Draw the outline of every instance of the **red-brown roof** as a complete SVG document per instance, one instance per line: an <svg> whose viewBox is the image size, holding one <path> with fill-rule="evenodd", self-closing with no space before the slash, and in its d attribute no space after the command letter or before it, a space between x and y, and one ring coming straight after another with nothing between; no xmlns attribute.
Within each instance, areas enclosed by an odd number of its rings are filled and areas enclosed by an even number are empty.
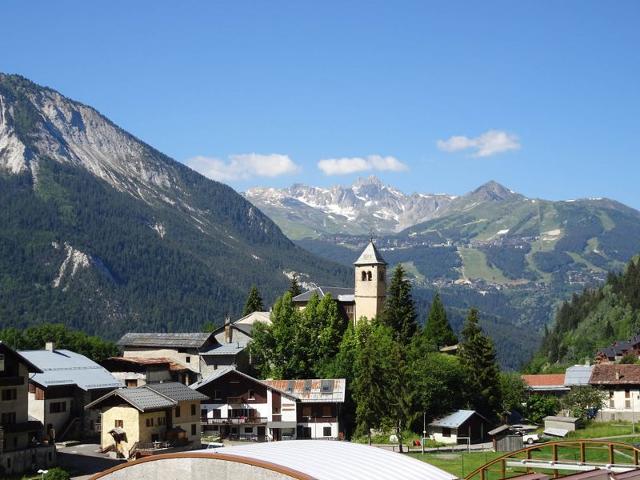
<svg viewBox="0 0 640 480"><path fill-rule="evenodd" d="M523 381L530 387L541 387L560 386L564 386L565 378L564 372L559 374L538 374L522 375Z"/></svg>
<svg viewBox="0 0 640 480"><path fill-rule="evenodd" d="M188 370L188 368L168 358L162 357L151 358L139 357L111 357L107 359L109 361L142 365L165 365L172 371L183 371Z"/></svg>
<svg viewBox="0 0 640 480"><path fill-rule="evenodd" d="M590 381L591 384L609 385L630 384L640 384L640 365L628 364L598 364L594 366Z"/></svg>

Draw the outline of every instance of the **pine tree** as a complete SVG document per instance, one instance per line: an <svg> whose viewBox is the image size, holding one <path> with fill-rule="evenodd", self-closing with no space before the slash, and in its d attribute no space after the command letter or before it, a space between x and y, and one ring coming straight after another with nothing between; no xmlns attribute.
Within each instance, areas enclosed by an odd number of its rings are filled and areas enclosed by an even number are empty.
<svg viewBox="0 0 640 480"><path fill-rule="evenodd" d="M248 297L243 310L243 317L257 311L264 311L264 307L262 298L256 286L252 286L249 293Z"/></svg>
<svg viewBox="0 0 640 480"><path fill-rule="evenodd" d="M424 331L424 335L439 348L441 347L454 345L459 342L449 323L447 317L446 312L442 303L439 293L436 293L430 308Z"/></svg>
<svg viewBox="0 0 640 480"><path fill-rule="evenodd" d="M411 293L411 283L406 279L402 265L398 265L394 270L387 294L384 310L382 314L382 323L391 328L394 332L395 339L404 345L408 345L417 330L417 317Z"/></svg>
<svg viewBox="0 0 640 480"><path fill-rule="evenodd" d="M291 293L292 297L295 297L303 293L300 285L297 280L297 276L293 276L290 283L289 292Z"/></svg>
<svg viewBox="0 0 640 480"><path fill-rule="evenodd" d="M500 371L496 361L496 355L494 345L491 339L484 334L478 322L478 310L471 308L463 329L460 356L461 362L466 371L467 379L467 394L470 402L477 411L489 418L494 418L500 413L501 405L501 389L499 373Z"/></svg>

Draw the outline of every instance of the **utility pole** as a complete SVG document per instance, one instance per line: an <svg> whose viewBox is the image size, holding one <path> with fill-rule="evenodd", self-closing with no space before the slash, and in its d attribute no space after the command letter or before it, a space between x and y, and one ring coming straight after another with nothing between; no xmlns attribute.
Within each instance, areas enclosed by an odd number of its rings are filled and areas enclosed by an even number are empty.
<svg viewBox="0 0 640 480"><path fill-rule="evenodd" d="M423 454L425 453L425 449L424 444L426 436L426 411L424 411L423 414L423 434L421 442L422 455Z"/></svg>

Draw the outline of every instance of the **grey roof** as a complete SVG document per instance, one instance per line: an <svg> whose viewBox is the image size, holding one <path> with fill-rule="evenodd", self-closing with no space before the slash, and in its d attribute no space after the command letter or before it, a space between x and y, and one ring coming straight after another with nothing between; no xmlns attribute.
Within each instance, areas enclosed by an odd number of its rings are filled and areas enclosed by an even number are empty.
<svg viewBox="0 0 640 480"><path fill-rule="evenodd" d="M383 258L377 249L371 240L359 257L353 264L357 266L362 265L387 265L387 262Z"/></svg>
<svg viewBox="0 0 640 480"><path fill-rule="evenodd" d="M54 386L75 385L85 391L89 390L121 387L122 383L104 368L83 355L67 350L43 350L21 351L20 354L40 369L43 373L37 373L30 377L30 380L45 388Z"/></svg>
<svg viewBox="0 0 640 480"><path fill-rule="evenodd" d="M202 348L212 335L212 333L207 333L198 332L194 333L127 333L116 343L122 347L154 347L177 348Z"/></svg>
<svg viewBox="0 0 640 480"><path fill-rule="evenodd" d="M579 419L576 417L555 416L554 416L548 416L543 418L544 421L554 421L563 422L574 423L578 422Z"/></svg>
<svg viewBox="0 0 640 480"><path fill-rule="evenodd" d="M98 407L105 401L113 397L118 397L135 408L142 412L152 410L171 408L177 405L178 402L191 400L196 401L207 400L206 396L194 390L183 384L176 382L166 382L164 383L153 383L133 388L120 388L112 391L87 405L85 408L94 408Z"/></svg>
<svg viewBox="0 0 640 480"><path fill-rule="evenodd" d="M225 366L214 370L214 372L205 378L202 378L201 380L190 385L190 388L197 389L223 376L232 371L237 371L233 366Z"/></svg>
<svg viewBox="0 0 640 480"><path fill-rule="evenodd" d="M309 379L287 380L266 380L263 382L279 391L284 391L301 401L301 403L342 403L345 401L346 389L346 381L343 377L338 379Z"/></svg>
<svg viewBox="0 0 640 480"><path fill-rule="evenodd" d="M593 370L593 366L587 365L576 365L566 369L565 378L565 386L573 386L588 385Z"/></svg>
<svg viewBox="0 0 640 480"><path fill-rule="evenodd" d="M293 302L308 302L315 292L321 299L327 294L331 294L332 297L340 302L354 302L354 288L323 286L320 286L303 293L293 298Z"/></svg>
<svg viewBox="0 0 640 480"><path fill-rule="evenodd" d="M436 426L448 428L458 428L463 424L475 414L479 416L484 419L485 418L474 410L459 410L446 416L436 420L430 423L430 426Z"/></svg>
<svg viewBox="0 0 640 480"><path fill-rule="evenodd" d="M231 343L225 343L213 346L213 347L205 351L201 351L200 354L202 356L216 356L235 355L243 351L247 346L247 344L233 342Z"/></svg>

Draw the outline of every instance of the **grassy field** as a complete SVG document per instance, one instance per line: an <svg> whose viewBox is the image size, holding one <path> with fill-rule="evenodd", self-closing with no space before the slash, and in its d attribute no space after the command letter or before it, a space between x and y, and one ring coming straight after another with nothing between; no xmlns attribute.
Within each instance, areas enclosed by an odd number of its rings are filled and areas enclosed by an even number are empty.
<svg viewBox="0 0 640 480"><path fill-rule="evenodd" d="M502 455L502 453L488 451L484 452L442 453L410 453L412 457L430 464L448 472L459 478L463 478L477 468L494 459Z"/></svg>
<svg viewBox="0 0 640 480"><path fill-rule="evenodd" d="M464 248L462 247L458 249L463 260L464 272L465 277L471 279L484 279L495 283L504 284L510 283L510 280L505 277L501 271L488 265L485 254L478 250L471 248Z"/></svg>

